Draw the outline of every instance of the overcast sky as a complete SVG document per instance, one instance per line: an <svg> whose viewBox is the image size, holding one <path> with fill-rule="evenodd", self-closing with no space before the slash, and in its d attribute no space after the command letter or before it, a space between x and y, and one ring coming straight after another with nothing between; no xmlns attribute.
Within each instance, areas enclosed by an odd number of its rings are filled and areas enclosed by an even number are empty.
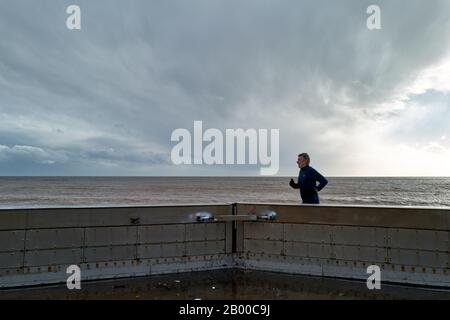
<svg viewBox="0 0 450 320"><path fill-rule="evenodd" d="M312 166L327 176L450 176L450 1L446 0L338 0L290 0L164 0L88 0L84 1L42 0L1 0L0 5L0 175L253 175L259 173L259 166L216 165L176 166L171 163L171 134L175 128L193 129L193 120L202 120L204 128L280 129L280 175L297 175L296 154L307 151L312 157ZM372 4L380 5L382 30L371 30L366 28L367 7ZM81 30L68 30L66 9L71 3L81 6Z"/></svg>

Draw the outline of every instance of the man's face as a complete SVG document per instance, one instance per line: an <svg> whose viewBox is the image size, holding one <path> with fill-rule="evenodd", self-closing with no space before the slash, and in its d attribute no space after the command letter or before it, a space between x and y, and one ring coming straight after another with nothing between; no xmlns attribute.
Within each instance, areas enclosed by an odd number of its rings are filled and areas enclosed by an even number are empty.
<svg viewBox="0 0 450 320"><path fill-rule="evenodd" d="M298 156L297 163L299 168L302 168L306 166L307 165L307 161L301 156L299 158Z"/></svg>

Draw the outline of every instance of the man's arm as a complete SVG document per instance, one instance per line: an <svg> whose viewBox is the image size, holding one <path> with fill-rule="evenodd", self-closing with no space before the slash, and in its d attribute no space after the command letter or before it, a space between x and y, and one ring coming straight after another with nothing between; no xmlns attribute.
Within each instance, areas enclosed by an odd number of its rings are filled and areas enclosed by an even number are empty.
<svg viewBox="0 0 450 320"><path fill-rule="evenodd" d="M320 173L315 170L314 170L316 182L317 180L319 183L319 184L316 188L318 192L322 190L328 183L328 180L320 174Z"/></svg>
<svg viewBox="0 0 450 320"><path fill-rule="evenodd" d="M297 183L296 184L292 178L289 183L290 186L295 189L299 189L299 185Z"/></svg>

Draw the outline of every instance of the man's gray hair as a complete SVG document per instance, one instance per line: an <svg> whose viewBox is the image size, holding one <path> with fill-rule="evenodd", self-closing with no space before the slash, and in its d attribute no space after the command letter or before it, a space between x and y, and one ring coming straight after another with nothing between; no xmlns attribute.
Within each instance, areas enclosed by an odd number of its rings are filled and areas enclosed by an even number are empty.
<svg viewBox="0 0 450 320"><path fill-rule="evenodd" d="M306 153L302 153L297 156L299 157L303 157L307 162L308 165L310 162L310 158L308 154Z"/></svg>

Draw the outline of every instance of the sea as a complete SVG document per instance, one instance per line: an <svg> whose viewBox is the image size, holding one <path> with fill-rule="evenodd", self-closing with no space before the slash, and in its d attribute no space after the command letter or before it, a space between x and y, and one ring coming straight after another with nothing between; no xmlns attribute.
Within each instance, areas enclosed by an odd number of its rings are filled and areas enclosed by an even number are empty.
<svg viewBox="0 0 450 320"><path fill-rule="evenodd" d="M23 208L85 207L166 205L173 204L211 204L241 202L260 203L276 203L297 204L301 203L298 190L291 189L288 184L291 177L0 177L0 209ZM446 207L450 209L450 177L330 177L328 186L320 192L321 204L346 205L360 205Z"/></svg>

